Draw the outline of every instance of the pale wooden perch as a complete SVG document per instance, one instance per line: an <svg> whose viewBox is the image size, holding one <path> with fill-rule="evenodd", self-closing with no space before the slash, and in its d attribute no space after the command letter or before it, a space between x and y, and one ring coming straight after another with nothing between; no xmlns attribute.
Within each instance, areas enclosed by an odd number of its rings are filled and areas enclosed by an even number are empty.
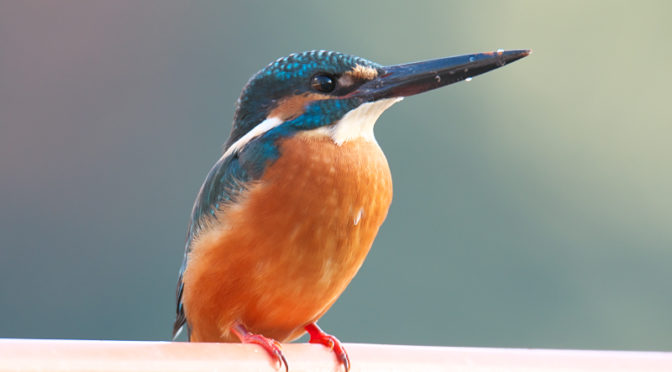
<svg viewBox="0 0 672 372"><path fill-rule="evenodd" d="M275 371L266 352L254 345L157 342L59 340L0 339L0 371L141 371L159 371L163 372L184 371L194 372L205 371ZM583 351L571 350L509 349L411 346L356 344L346 344L352 363L352 371L578 371L672 371L672 353L662 352ZM322 346L305 344L285 344L283 348L292 372L311 371L342 371L333 354Z"/></svg>

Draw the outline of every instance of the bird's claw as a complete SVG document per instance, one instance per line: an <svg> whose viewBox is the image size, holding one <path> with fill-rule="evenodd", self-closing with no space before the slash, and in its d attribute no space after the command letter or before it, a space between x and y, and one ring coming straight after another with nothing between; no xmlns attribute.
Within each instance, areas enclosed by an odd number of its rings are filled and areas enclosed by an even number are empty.
<svg viewBox="0 0 672 372"><path fill-rule="evenodd" d="M270 356L274 361L277 367L281 368L284 366L285 372L289 372L288 363L282 351L281 344L277 341L259 334L255 334L249 331L240 323L236 322L231 328L234 334L236 334L242 343L247 344L255 344L261 346Z"/></svg>
<svg viewBox="0 0 672 372"><path fill-rule="evenodd" d="M343 345L335 336L327 334L318 327L314 322L305 327L306 331L309 333L310 337L309 343L321 344L334 351L338 360L343 366L346 372L350 371L350 363L348 355Z"/></svg>

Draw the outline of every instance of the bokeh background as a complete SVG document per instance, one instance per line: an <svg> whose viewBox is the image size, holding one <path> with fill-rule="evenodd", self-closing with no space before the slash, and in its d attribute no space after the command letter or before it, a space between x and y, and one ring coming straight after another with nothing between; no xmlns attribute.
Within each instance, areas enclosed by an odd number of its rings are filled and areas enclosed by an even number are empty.
<svg viewBox="0 0 672 372"><path fill-rule="evenodd" d="M191 204L207 171L221 153L230 125L235 101L248 77L277 57L308 49L336 49L388 64L499 49L533 48L533 56L466 82L405 100L382 115L375 131L392 167L396 198L363 269L320 324L347 342L469 346L672 350L672 104L672 27L670 2L586 1L270 2L166 1L0 1L0 337L168 340L174 315L174 288Z"/></svg>

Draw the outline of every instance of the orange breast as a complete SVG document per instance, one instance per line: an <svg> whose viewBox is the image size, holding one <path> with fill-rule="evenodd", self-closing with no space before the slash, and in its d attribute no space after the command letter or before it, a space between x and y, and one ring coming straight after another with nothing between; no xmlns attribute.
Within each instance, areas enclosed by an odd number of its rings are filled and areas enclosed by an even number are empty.
<svg viewBox="0 0 672 372"><path fill-rule="evenodd" d="M387 213L392 197L392 182L386 158L377 144L363 140L354 140L337 147L329 137L306 134L299 134L281 144L281 156L238 204L219 211L217 218L195 241L185 274L184 305L191 329L193 341L238 341L229 331L229 325L237 319L254 332L283 341L299 338L306 323L315 321L324 314L346 287L362 264Z"/></svg>

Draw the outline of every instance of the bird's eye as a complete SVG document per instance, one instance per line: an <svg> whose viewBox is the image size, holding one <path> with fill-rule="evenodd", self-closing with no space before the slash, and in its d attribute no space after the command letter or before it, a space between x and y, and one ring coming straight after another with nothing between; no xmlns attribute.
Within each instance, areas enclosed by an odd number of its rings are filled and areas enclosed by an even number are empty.
<svg viewBox="0 0 672 372"><path fill-rule="evenodd" d="M314 76L311 80L311 88L316 91L328 93L333 91L336 87L336 83L334 79L330 76L323 74L319 74Z"/></svg>

